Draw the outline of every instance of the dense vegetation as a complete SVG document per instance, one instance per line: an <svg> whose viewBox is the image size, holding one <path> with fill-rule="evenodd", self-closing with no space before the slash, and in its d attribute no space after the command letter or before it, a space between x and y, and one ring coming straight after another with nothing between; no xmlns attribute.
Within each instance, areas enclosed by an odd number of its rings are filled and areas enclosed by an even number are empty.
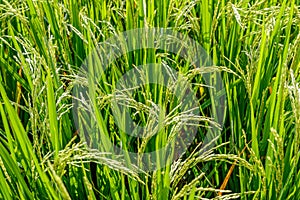
<svg viewBox="0 0 300 200"><path fill-rule="evenodd" d="M0 191L0 199L196 199L300 199L300 85L300 0L114 0L0 0ZM167 28L180 33L183 38L190 38L203 47L214 63L213 73L220 73L227 101L222 121L211 118L215 111L215 101L218 97L207 84L195 66L175 52L171 53L153 48L147 48L127 52L109 65L101 79L95 83L80 72L86 59L100 43L125 31L140 28L148 30L154 27ZM124 88L116 102L112 94L123 74L137 67L149 63L158 63L183 75L189 82L197 98L199 116L185 114L177 106L181 102L167 88L157 84L149 84L132 90L129 95ZM189 120L197 133L188 149L171 163L167 156L167 165L154 170L146 170L131 160L127 152L146 153L166 145L178 130L176 125ZM129 113L134 122L146 128L147 137L135 138L125 131L127 123L124 111L114 102L130 107ZM218 127L219 133L209 140L208 145L203 149L203 142L212 127ZM111 148L107 143L124 148L125 153L118 156L109 154ZM89 88L79 105L73 102L79 96L77 86ZM154 117L156 113L154 104L167 111L166 116ZM181 147L177 140L170 145L172 155ZM110 142L96 136L99 131L107 137ZM155 123L156 118L166 120L166 124ZM156 134L156 126L160 126L160 132ZM85 133L96 133L86 137ZM81 113L76 118L73 113ZM190 131L186 125L185 132Z"/></svg>

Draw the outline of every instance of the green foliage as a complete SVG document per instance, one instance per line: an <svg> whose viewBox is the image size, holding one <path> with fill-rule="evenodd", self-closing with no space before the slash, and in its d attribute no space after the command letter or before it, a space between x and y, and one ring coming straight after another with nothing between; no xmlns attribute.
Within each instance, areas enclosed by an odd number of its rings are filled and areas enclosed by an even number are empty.
<svg viewBox="0 0 300 200"><path fill-rule="evenodd" d="M300 0L220 0L175 1L169 0L133 0L99 1L83 0L0 0L0 199L194 199L198 198L223 199L296 199L300 197L300 89L299 85L300 75ZM203 116L197 135L186 153L170 165L152 172L140 171L138 166L126 167L125 162L130 163L129 155L117 159L105 151L111 148L105 141L98 149L91 149L82 139L81 132L100 130L115 144L122 145L124 150L141 153L154 150L144 144L158 148L165 145L177 118L181 116L175 105L168 103L177 101L166 88L156 85L146 85L126 100L131 104L134 121L143 125L151 124L151 102L175 110L170 119L172 126L159 132L156 138L147 137L143 140L138 140L126 134L115 125L117 119L125 127L124 111L113 108L111 92L122 75L136 66L148 63L159 63L167 65L190 78L193 89L199 97L200 110ZM198 42L207 51L222 74L227 100L225 123L220 137L212 140L215 146L203 151L201 144L206 134L205 130L216 123L209 118L214 98L205 87L201 77L195 69L177 55L173 55L151 49L144 49L127 53L110 66L104 79L94 87L91 81L79 76L80 67L86 58L99 43L126 30L148 27L169 27ZM75 84L88 84L92 106L101 108L94 116L95 127L83 120L86 116L81 116L78 131L72 112L72 91ZM176 151L176 144L172 145L172 152ZM90 143L100 139L95 136ZM149 137L153 130L149 129Z"/></svg>

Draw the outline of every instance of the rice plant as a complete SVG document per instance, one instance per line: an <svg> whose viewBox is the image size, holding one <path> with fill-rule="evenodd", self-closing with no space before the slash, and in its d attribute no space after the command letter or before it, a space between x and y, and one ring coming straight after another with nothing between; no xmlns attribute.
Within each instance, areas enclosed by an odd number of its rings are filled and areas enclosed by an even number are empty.
<svg viewBox="0 0 300 200"><path fill-rule="evenodd" d="M300 75L300 0L295 0L180 0L118 0L114 1L62 0L0 0L0 199L7 199L296 199L300 198L300 91L299 87ZM134 35L123 35L137 29ZM164 153L158 149L167 149Z"/></svg>

